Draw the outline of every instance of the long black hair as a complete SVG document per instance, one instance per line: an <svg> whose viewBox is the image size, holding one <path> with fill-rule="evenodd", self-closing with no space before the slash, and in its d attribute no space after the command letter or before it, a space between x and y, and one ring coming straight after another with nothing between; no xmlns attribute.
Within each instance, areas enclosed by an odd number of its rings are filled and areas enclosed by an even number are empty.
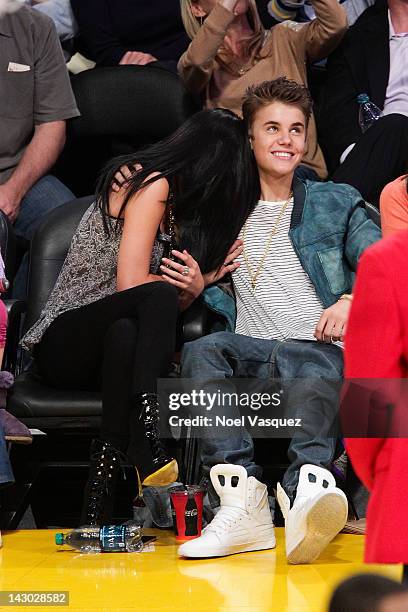
<svg viewBox="0 0 408 612"><path fill-rule="evenodd" d="M118 217L122 214L131 197L142 187L164 177L168 180L172 196L174 220L177 228L179 250L187 249L198 262L203 273L216 269L222 263L229 248L260 197L260 188L258 171L250 148L248 136L243 121L231 111L223 109L201 111L193 115L175 132L165 139L134 154L114 158L105 168L98 182L96 191L97 203L101 207L107 232L111 226L109 215L109 197L114 176L121 166L140 164L143 169L134 173L128 182L127 192ZM145 180L154 172L160 173L147 181Z"/></svg>

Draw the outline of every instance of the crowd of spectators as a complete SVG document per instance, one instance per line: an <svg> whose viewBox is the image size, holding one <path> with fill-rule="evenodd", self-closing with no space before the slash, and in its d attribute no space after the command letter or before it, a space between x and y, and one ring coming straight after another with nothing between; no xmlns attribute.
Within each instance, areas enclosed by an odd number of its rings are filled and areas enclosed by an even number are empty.
<svg viewBox="0 0 408 612"><path fill-rule="evenodd" d="M131 0L88 0L84 3L80 0L70 0L79 29L79 44L84 53L99 66L132 65L146 65L153 62L158 62L171 69L176 69L176 62L188 45L188 39L183 27L178 3L160 0L153 3L148 0L139 0L135 3Z"/></svg>
<svg viewBox="0 0 408 612"><path fill-rule="evenodd" d="M367 10L347 33L338 49L329 57L327 69L328 75L321 113L321 140L329 165L333 172L332 179L338 182L346 182L356 187L367 200L377 203L382 189L386 184L406 172L408 153L408 92L407 88L408 70L408 13L406 3L399 0L389 0L388 5L381 0L377 0L376 4ZM359 126L357 95L364 92L382 110L383 116L364 134Z"/></svg>
<svg viewBox="0 0 408 612"><path fill-rule="evenodd" d="M342 375L342 353L335 341L343 340L349 314L352 273L363 250L380 237L373 225L369 227L363 200L380 208L384 237L408 228L408 49L408 5L405 0L310 0L189 0L156 2L120 0L1 0L0 5L0 209L14 225L15 234L29 243L45 215L52 209L75 198L75 194L51 172L65 145L66 123L79 115L66 63L77 50L100 67L124 65L152 66L178 73L188 93L200 99L204 109L225 108L242 116L242 103L248 87L258 102L265 93L265 81L279 82L288 97L270 94L276 113L271 130L288 130L277 141L280 152L294 159L290 172L275 171L276 189L270 187L269 179L262 180L263 162L254 120L263 103L244 117L266 200L285 203L282 214L289 211L287 233L300 225L299 205L306 210L323 201L333 215L331 222L342 226L341 243L347 245L339 256L337 243L317 255L322 263L321 271L312 270L306 255L299 255L299 274L305 284L306 272L320 291L304 286L306 301L325 310L316 320L315 341L307 360L316 365L322 354L339 379ZM341 507L343 499L327 473L336 451L321 440L318 445L291 447L291 464L279 500L288 525L296 503L296 486L309 498L313 483L323 481ZM263 306L268 323L273 319L265 295L257 305L234 263L234 287L237 297L239 331L251 340L270 340L257 329ZM232 441L239 446L217 449L213 440L202 458L208 469L216 463L235 462L245 466L246 458L236 459L244 447L251 478L260 474L250 455L252 441L242 438ZM317 63L324 76L324 84L313 114L297 89L278 78L285 76L291 84L307 86L311 65ZM366 326L356 322L366 299L368 307L377 282L375 275L358 283L358 304L351 327L359 353L370 339L358 341L359 331ZM184 283L199 259L186 259L191 253L180 252L177 266L166 259L168 282L186 294ZM383 113L364 133L359 123L359 95L365 92ZM130 169L130 179L118 189L124 205L112 206L118 217L125 214L125 206L141 187L134 178L140 170ZM13 296L25 298L29 259L26 252L13 283ZM0 483L13 481L0 421ZM303 125L305 142L300 146L286 114L278 115L277 103L299 114L293 126ZM314 560L322 549L310 550L306 552L288 544L288 556L294 563ZM153 219L137 218L153 237L170 229L161 225L162 212ZM137 389L137 393L149 392L149 398L139 398L155 421L158 408L152 398L154 383ZM117 432L93 452L94 457L107 452L107 443L124 452ZM186 556L206 556L206 543L196 541L184 549ZM177 172L168 192L156 194L156 200L169 200L178 191ZM191 374L196 355L190 345L184 355L185 371ZM118 286L124 290L145 282L125 274ZM319 229L309 220L304 231L315 237L329 219L322 215ZM169 466L173 461L160 446L156 467ZM194 345L200 374L206 339ZM129 260L132 250L119 240L113 250ZM243 265L241 243L230 243L233 255ZM292 363L307 359L300 351L286 360ZM307 340L284 331L278 339ZM401 266L405 255L402 237L394 248L401 250ZM154 147L145 160L162 159ZM281 246L293 266L291 245ZM365 269L380 250L364 258ZM133 169L139 160L133 156L125 161ZM255 250L251 257L264 262L262 252ZM339 201L352 202L350 211L341 208ZM301 195L301 185L308 184L308 196ZM361 468L362 480L371 488L376 485L366 479ZM246 239L239 227L234 238ZM117 338L103 350L113 351ZM262 229L262 221L253 217L254 225ZM147 435L157 442L157 429ZM322 547L330 539L328 531L322 539ZM152 469L144 470L147 485ZM109 217L112 211L108 202L104 213ZM195 209L195 220L205 218ZM156 184L151 174L143 178ZM397 560L408 562L402 553ZM212 276L210 285L221 278ZM236 477L246 479L238 469ZM131 184L130 194L122 195ZM188 177L181 182L189 187Z"/></svg>

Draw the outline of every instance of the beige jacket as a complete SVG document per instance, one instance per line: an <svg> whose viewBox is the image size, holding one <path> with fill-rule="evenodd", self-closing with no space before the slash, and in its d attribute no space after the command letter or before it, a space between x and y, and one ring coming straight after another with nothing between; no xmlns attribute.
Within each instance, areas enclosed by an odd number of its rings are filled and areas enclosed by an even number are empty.
<svg viewBox="0 0 408 612"><path fill-rule="evenodd" d="M191 93L204 95L206 108L225 107L241 115L241 104L244 93L248 86L267 80L272 80L280 76L285 76L302 84L307 84L306 67L306 60L315 61L325 58L340 42L347 28L346 13L336 0L311 0L317 16L312 22L303 24L287 21L277 25L267 32L260 60L241 76L234 76L224 70L216 58L228 29L234 18L234 14L220 5L216 5L180 60L178 66L179 73ZM313 116L309 125L305 155L303 161L317 172L321 178L326 178L327 172L323 155L318 145L315 121Z"/></svg>

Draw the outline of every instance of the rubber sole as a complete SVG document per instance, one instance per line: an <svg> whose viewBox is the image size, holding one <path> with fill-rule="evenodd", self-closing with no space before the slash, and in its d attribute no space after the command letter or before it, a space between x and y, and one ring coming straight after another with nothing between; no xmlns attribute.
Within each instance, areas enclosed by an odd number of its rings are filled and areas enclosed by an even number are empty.
<svg viewBox="0 0 408 612"><path fill-rule="evenodd" d="M21 444L25 444L27 445L32 444L32 438L24 436L5 435L5 440L9 442L12 442Z"/></svg>
<svg viewBox="0 0 408 612"><path fill-rule="evenodd" d="M287 556L288 563L293 564L304 564L311 563L317 559L330 542L343 528L347 520L348 511L347 504L342 497L335 493L331 494L329 493L317 501L310 510L306 519L306 532L303 538Z"/></svg>
<svg viewBox="0 0 408 612"><path fill-rule="evenodd" d="M217 550L212 547L206 550L204 547L196 551L192 550L192 554L186 555L179 552L178 555L186 558L208 558L230 556L230 555L248 552L254 552L263 550L274 549L276 546L276 539L274 535L270 539L252 543L225 547L221 547Z"/></svg>

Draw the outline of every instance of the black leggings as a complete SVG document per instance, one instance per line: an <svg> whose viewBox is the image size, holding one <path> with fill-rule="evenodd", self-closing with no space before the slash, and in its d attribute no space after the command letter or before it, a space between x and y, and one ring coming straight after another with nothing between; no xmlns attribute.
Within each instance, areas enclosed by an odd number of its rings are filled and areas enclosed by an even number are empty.
<svg viewBox="0 0 408 612"><path fill-rule="evenodd" d="M157 281L119 292L80 308L69 311L61 315L50 325L36 349L35 358L41 374L49 385L62 389L92 390L101 389L103 409L101 438L125 452L129 441L129 431L134 429L132 411L135 407L134 396L139 392L156 392L156 379L168 374L169 365L174 352L178 311L178 298L176 289L165 282Z"/></svg>

